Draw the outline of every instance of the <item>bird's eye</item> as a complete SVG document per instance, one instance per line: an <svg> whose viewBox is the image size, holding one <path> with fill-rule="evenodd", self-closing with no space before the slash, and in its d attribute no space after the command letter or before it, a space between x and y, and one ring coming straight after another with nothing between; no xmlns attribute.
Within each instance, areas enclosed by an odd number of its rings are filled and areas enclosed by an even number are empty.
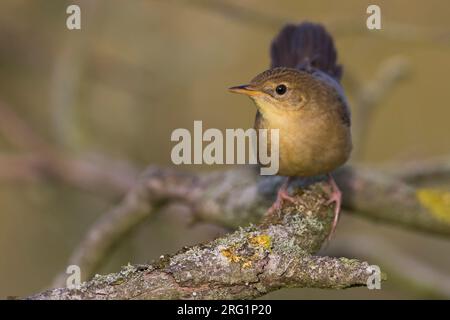
<svg viewBox="0 0 450 320"><path fill-rule="evenodd" d="M287 91L287 87L283 84L281 84L277 86L275 90L278 95L282 95Z"/></svg>

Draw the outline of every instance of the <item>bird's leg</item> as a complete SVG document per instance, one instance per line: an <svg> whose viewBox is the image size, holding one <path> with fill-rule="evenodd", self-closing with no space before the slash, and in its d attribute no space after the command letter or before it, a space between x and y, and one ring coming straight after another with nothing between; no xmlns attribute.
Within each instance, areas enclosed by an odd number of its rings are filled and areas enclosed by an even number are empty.
<svg viewBox="0 0 450 320"><path fill-rule="evenodd" d="M272 205L267 211L267 215L270 215L277 211L281 209L283 202L286 200L294 204L295 200L293 197L289 196L288 191L289 184L291 180L291 177L287 177L280 188L279 189L277 193L277 197L275 201Z"/></svg>
<svg viewBox="0 0 450 320"><path fill-rule="evenodd" d="M329 200L327 201L327 205L332 203L334 202L336 203L334 213L334 218L332 226L330 233L328 237L328 240L330 240L334 233L339 219L339 217L341 206L342 198L342 194L334 179L331 174L328 174L329 182L331 189L331 191L329 195Z"/></svg>

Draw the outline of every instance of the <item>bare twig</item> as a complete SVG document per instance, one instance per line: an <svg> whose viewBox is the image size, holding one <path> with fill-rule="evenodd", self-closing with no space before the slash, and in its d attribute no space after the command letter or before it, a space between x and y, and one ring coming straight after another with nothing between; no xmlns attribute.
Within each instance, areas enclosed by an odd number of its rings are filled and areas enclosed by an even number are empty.
<svg viewBox="0 0 450 320"><path fill-rule="evenodd" d="M25 121L14 112L12 110L4 101L0 101L0 132L5 139L13 146L23 151L30 152L49 152L50 146L37 134L30 127Z"/></svg>
<svg viewBox="0 0 450 320"><path fill-rule="evenodd" d="M78 265L82 268L84 276L88 278L94 273L107 254L118 240L122 239L124 235L128 233L158 208L167 200L175 201L182 198L189 202L193 200L197 193L195 186L197 177L184 174L150 168L144 174L136 185L130 191L126 196L122 203L107 212L94 224L84 239L80 243L70 259L69 264L74 264ZM64 284L66 276L63 272L54 281L54 287L59 286Z"/></svg>
<svg viewBox="0 0 450 320"><path fill-rule="evenodd" d="M45 154L34 153L32 154L10 155L0 155L0 179L16 182L30 182L53 179L78 188L82 190L95 192L97 194L116 195L122 195L132 188L136 181L137 171L133 167L110 161L103 161L99 159L71 158L64 155L55 153Z"/></svg>
<svg viewBox="0 0 450 320"><path fill-rule="evenodd" d="M125 161L117 162L98 157L94 158L73 157L69 155L61 153L43 139L5 103L0 100L0 131L5 139L22 152L14 155L0 155L0 178L12 181L33 181L52 178L85 190L123 195L135 184L138 170Z"/></svg>
<svg viewBox="0 0 450 320"><path fill-rule="evenodd" d="M355 148L353 152L353 157L361 157L370 127L370 122L373 118L373 113L381 104L392 90L396 87L395 85L399 80L403 79L409 70L408 62L403 57L391 57L383 62L380 66L373 80L361 86L354 94L354 102L351 108L355 110L354 115L354 124L353 133Z"/></svg>
<svg viewBox="0 0 450 320"><path fill-rule="evenodd" d="M82 134L77 115L76 100L80 87L83 82L84 63L86 59L86 44L88 37L80 34L74 34L70 37L64 38L56 56L54 62L50 75L50 115L55 132L55 137L60 144L73 150L78 148L82 138ZM91 21L97 20L96 14L98 8L101 3L96 1L90 1L82 0L80 4L83 8L83 14L86 20Z"/></svg>

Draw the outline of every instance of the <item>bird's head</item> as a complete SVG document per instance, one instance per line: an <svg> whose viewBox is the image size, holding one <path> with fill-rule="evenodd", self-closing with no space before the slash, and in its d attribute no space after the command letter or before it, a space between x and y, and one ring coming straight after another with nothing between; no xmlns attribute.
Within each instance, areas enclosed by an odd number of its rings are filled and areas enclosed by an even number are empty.
<svg viewBox="0 0 450 320"><path fill-rule="evenodd" d="M296 111L301 109L308 103L309 97L309 92L311 85L312 78L309 74L290 68L274 68L265 71L253 78L249 84L237 86L229 88L231 92L236 93L245 94L254 100L257 106L263 114L284 113L290 111Z"/></svg>

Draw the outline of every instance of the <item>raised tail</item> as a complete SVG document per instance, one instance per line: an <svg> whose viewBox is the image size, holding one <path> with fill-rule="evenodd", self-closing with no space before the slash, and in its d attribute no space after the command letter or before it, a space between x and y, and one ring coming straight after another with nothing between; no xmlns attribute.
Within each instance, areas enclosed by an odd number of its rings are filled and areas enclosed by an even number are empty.
<svg viewBox="0 0 450 320"><path fill-rule="evenodd" d="M285 67L301 69L308 69L313 68L318 69L326 73L338 81L342 78L342 67L337 64L337 55L333 40L331 36L322 25L306 22L297 25L289 24L285 26L273 40L271 46L271 67Z"/></svg>

